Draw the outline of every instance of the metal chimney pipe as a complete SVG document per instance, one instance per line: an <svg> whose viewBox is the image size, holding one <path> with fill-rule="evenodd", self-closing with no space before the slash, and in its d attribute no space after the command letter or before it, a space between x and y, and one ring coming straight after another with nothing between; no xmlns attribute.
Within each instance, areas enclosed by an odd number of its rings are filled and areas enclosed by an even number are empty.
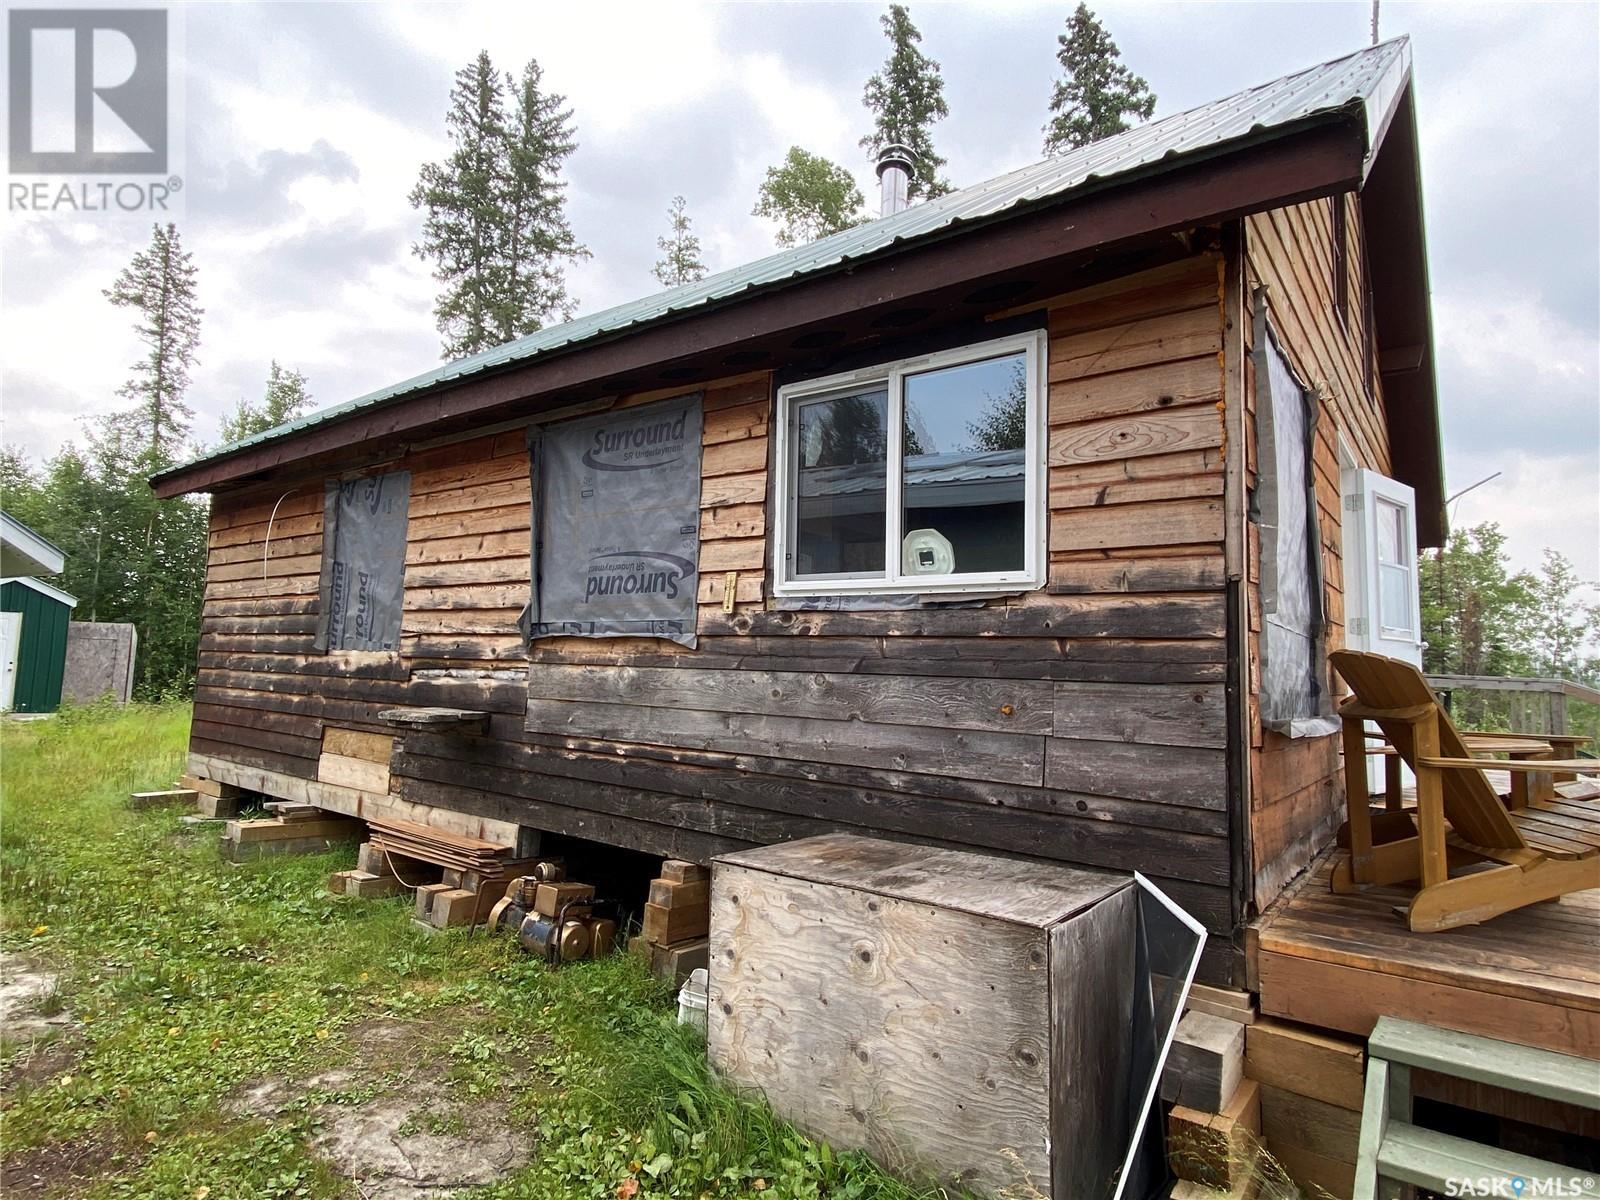
<svg viewBox="0 0 1600 1200"><path fill-rule="evenodd" d="M880 217L886 217L904 210L909 206L908 184L915 160L913 151L907 146L895 142L883 147L879 154L876 167L881 192Z"/></svg>

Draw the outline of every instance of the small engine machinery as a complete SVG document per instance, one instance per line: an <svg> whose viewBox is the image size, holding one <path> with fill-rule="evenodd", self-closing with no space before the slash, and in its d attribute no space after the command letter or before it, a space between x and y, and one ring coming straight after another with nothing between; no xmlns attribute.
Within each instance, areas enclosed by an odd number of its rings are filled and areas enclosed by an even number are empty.
<svg viewBox="0 0 1600 1200"><path fill-rule="evenodd" d="M593 885L566 880L563 864L554 861L537 862L530 874L510 880L504 897L496 903L489 915L489 928L513 930L523 949L553 964L606 955L613 948L618 927L616 902L596 899Z"/></svg>

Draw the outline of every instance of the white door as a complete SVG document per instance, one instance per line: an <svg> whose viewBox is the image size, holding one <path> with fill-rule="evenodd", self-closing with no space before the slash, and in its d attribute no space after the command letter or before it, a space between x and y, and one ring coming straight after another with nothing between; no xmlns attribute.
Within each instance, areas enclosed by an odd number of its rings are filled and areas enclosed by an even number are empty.
<svg viewBox="0 0 1600 1200"><path fill-rule="evenodd" d="M1342 472L1341 489L1344 493L1345 640L1350 648L1370 650L1421 666L1422 660L1420 601L1414 517L1414 491L1410 487L1370 469L1353 469Z"/></svg>
<svg viewBox="0 0 1600 1200"><path fill-rule="evenodd" d="M0 612L0 711L10 711L13 705L20 645L22 614L15 612Z"/></svg>
<svg viewBox="0 0 1600 1200"><path fill-rule="evenodd" d="M1372 651L1422 666L1422 648L1413 489L1377 472L1354 467L1345 447L1341 445L1342 542L1346 645L1349 649ZM1373 756L1367 760L1369 793L1381 793L1385 785L1382 759ZM1412 783L1411 771L1401 764L1402 787ZM1367 731L1377 733L1376 726L1367 722Z"/></svg>

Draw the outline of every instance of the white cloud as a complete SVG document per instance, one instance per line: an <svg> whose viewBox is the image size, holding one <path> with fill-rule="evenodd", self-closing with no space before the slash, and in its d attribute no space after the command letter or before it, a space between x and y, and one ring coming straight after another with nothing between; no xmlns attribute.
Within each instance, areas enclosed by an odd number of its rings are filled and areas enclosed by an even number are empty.
<svg viewBox="0 0 1600 1200"><path fill-rule="evenodd" d="M1460 470L1450 486L1459 490L1499 470L1502 475L1462 497L1454 507L1453 527L1463 529L1485 522L1497 522L1507 536L1507 552L1514 568L1537 570L1545 548L1558 549L1572 560L1582 578L1600 582L1600 451L1593 445L1571 454L1470 455L1457 460Z"/></svg>

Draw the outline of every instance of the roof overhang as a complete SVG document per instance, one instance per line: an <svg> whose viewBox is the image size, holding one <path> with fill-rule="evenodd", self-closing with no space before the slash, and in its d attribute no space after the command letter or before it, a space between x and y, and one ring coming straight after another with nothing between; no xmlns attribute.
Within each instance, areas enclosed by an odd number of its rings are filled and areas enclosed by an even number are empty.
<svg viewBox="0 0 1600 1200"><path fill-rule="evenodd" d="M27 526L8 514L0 512L0 577L6 578L58 574L65 568L65 555L60 549Z"/></svg>
<svg viewBox="0 0 1600 1200"><path fill-rule="evenodd" d="M1364 107L1355 105L1330 111L1204 156L1186 155L978 223L966 224L764 290L540 355L535 359L358 409L343 417L172 469L150 481L158 496L169 497L257 479L291 468L311 469L318 458L376 445L391 451L398 443L620 393L655 389L784 364L784 356L845 322L853 328L893 327L893 315L911 306L971 308L986 286L1018 274L1059 282L1096 252L1141 238L1190 229L1363 186L1371 136Z"/></svg>
<svg viewBox="0 0 1600 1200"><path fill-rule="evenodd" d="M16 577L14 578L0 578L0 586L15 583L35 591L70 608L75 608L78 602L77 598L62 590L33 577Z"/></svg>
<svg viewBox="0 0 1600 1200"><path fill-rule="evenodd" d="M1373 313L1393 475L1416 491L1416 529L1419 548L1442 545L1448 533L1427 256L1415 107L1409 82L1398 99L1362 189L1362 209L1373 298Z"/></svg>

